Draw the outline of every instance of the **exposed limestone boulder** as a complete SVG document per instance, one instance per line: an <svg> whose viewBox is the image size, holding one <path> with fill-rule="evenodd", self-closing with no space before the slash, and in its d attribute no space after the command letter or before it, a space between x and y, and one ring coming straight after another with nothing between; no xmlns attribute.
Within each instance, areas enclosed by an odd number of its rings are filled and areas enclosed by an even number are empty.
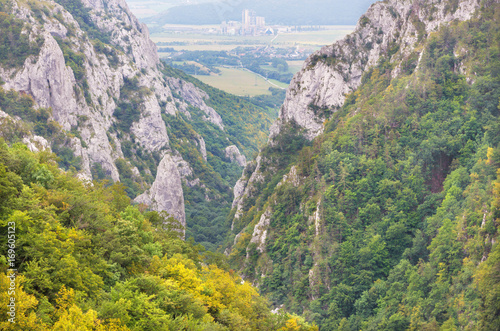
<svg viewBox="0 0 500 331"><path fill-rule="evenodd" d="M205 141L201 135L197 135L197 137L200 149L200 153L201 153L204 160L207 161L207 154L206 145Z"/></svg>
<svg viewBox="0 0 500 331"><path fill-rule="evenodd" d="M204 100L209 98L208 94L195 86L192 83L183 81L183 80L176 78L168 78L169 85L181 97L184 102L180 109L187 113L187 104L198 108L202 110L206 115L205 120L206 120L215 124L223 131L224 127L221 116L211 107L207 106Z"/></svg>
<svg viewBox="0 0 500 331"><path fill-rule="evenodd" d="M232 208L236 207L238 204L238 203L243 195L247 182L244 177L241 177L236 183L233 189L234 199L233 198Z"/></svg>
<svg viewBox="0 0 500 331"><path fill-rule="evenodd" d="M236 163L241 166L244 167L246 166L246 157L240 153L238 147L234 145L231 145L225 148L225 156L231 160L231 162Z"/></svg>
<svg viewBox="0 0 500 331"><path fill-rule="evenodd" d="M150 189L135 198L134 202L146 204L156 211L165 211L170 214L184 226L186 225L185 218L184 200L180 172L179 174L177 163L170 154L166 154L161 161L157 169L157 175L155 180Z"/></svg>
<svg viewBox="0 0 500 331"><path fill-rule="evenodd" d="M270 222L271 212L268 208L261 216L258 223L255 225L254 229L250 243L254 243L257 244L257 250L262 254L265 250L265 246L267 235L267 230L269 226Z"/></svg>
<svg viewBox="0 0 500 331"><path fill-rule="evenodd" d="M259 154L254 162L256 163L255 169L252 174L249 178L242 177L236 184L238 190L234 189L234 197L232 205L232 208L237 208L234 218L239 218L243 211L243 203L244 197L251 197L255 192L254 183L261 182L265 179L261 172L261 164L262 158ZM231 227L233 229L233 223Z"/></svg>
<svg viewBox="0 0 500 331"><path fill-rule="evenodd" d="M285 174L282 179L277 185L278 188L280 186L287 182L291 184L296 187L298 187L300 184L300 177L298 173L297 172L297 166L292 166L288 174Z"/></svg>

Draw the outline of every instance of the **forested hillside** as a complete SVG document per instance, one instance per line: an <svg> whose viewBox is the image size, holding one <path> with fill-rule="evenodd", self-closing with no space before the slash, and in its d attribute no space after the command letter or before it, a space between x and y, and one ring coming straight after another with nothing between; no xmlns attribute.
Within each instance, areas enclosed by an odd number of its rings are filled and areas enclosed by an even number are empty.
<svg viewBox="0 0 500 331"><path fill-rule="evenodd" d="M271 298L273 304L302 315L327 330L499 330L500 294L498 228L500 219L500 5L495 1L483 1L470 20L437 24L435 31L426 32L426 25L416 15L426 4L408 0L410 15L402 19L394 9L394 20L408 20L421 29L412 47L394 42L363 74L358 88L348 95L340 108L319 107L321 95L311 103L309 111L324 120L322 132L311 138L311 132L282 111L279 131L246 170L242 179L241 199L233 204L233 237L228 240L230 263ZM323 67L342 68L344 58L356 57L345 48L343 54L316 56L309 61L311 71L321 62ZM438 4L444 7L444 15L457 10L463 3L450 1ZM358 24L359 29L374 23L366 16ZM429 4L425 11L437 16L442 15ZM390 8L397 3L388 1L378 8ZM411 29L398 23L402 35ZM346 38L346 44L358 37L356 33ZM377 36L367 35L365 40L376 40Z"/></svg>
<svg viewBox="0 0 500 331"><path fill-rule="evenodd" d="M75 177L74 171L64 172L58 168L55 155L48 152L31 153L24 144L16 143L10 147L1 139L0 147L0 329L5 330L275 330L315 330L299 317L286 314L272 314L267 303L248 282L242 282L220 255L204 251L203 247L180 239L180 223L164 212L147 211L131 205L123 184L110 185L105 182L83 183ZM11 291L15 292L15 324L8 320L8 315ZM8 276L12 275L11 269L17 269L14 282Z"/></svg>
<svg viewBox="0 0 500 331"><path fill-rule="evenodd" d="M0 330L498 330L500 323L500 247L497 240L500 217L500 9L498 0L386 0L372 5L350 36L313 54L293 79L276 122L270 126L275 114L272 98L241 98L219 91L161 63L145 28L129 12L124 0L81 0L36 1L0 0L0 316ZM15 324L8 321L12 299L15 291ZM222 243L225 255L208 251Z"/></svg>
<svg viewBox="0 0 500 331"><path fill-rule="evenodd" d="M80 178L87 180L109 180L123 183L128 196L156 211L166 211L186 226L186 235L213 251L222 243L231 224L225 220L233 198L232 188L241 174L246 158L251 158L265 142L270 125L277 115L276 105L265 100L251 100L230 95L208 86L178 70L172 69L159 60L156 47L149 38L147 27L136 20L123 0L93 2L85 0L32 1L0 0L0 109L12 117L20 116L24 130L15 133L19 141L43 141L43 149L50 149L60 157L59 167L66 170L73 167ZM24 106L32 104L37 114L26 111Z"/></svg>

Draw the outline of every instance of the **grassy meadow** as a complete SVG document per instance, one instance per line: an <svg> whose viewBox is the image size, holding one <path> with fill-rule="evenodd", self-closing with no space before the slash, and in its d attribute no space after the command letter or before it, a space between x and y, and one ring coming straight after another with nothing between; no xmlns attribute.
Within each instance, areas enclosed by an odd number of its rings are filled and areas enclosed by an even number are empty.
<svg viewBox="0 0 500 331"><path fill-rule="evenodd" d="M220 74L202 75L193 75L198 79L207 84L235 95L244 96L253 96L266 94L270 95L269 87L277 87L272 85L261 77L244 69L234 68L220 68L221 72ZM288 85L277 81L271 81L275 84L285 88Z"/></svg>

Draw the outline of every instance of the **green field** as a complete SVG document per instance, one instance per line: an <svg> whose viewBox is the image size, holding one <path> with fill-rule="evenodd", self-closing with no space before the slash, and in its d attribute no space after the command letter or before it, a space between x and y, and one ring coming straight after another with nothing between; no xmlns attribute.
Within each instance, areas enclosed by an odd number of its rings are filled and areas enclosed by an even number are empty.
<svg viewBox="0 0 500 331"><path fill-rule="evenodd" d="M291 73L295 74L296 73L301 69L304 62L304 60L297 60L295 61L286 61L288 64L288 68L287 73ZM260 66L261 68L266 70L279 72L279 70L271 65L270 64L268 65L262 65Z"/></svg>
<svg viewBox="0 0 500 331"><path fill-rule="evenodd" d="M243 96L252 96L266 94L271 94L268 87L277 87L272 85L261 77L246 70L234 68L218 68L221 70L221 74L207 76L203 75L195 75L196 78L207 84L233 94ZM285 88L289 85L273 80L269 80L281 87Z"/></svg>
<svg viewBox="0 0 500 331"><path fill-rule="evenodd" d="M177 51L229 51L239 47L255 47L269 45L278 48L291 48L295 47L305 49L311 52L342 38L353 30L355 26L326 26L323 30L286 33L280 33L276 36L248 36L211 34L206 31L214 31L219 27L216 25L165 25L163 32L151 34L151 39L156 43L162 42L167 44L159 47L170 47ZM203 75L196 75L197 78L205 83L230 93L245 96L253 96L263 94L270 94L268 88L272 86L286 88L288 84L273 80L267 80L251 72L237 68L220 68L221 74ZM302 68L303 60L287 61L289 67L287 72L295 74ZM262 68L273 71L279 71L270 65L263 65ZM160 57L168 57L171 53L159 53Z"/></svg>
<svg viewBox="0 0 500 331"><path fill-rule="evenodd" d="M287 62L289 66L289 70L287 71L294 73L294 74L299 71L302 67L304 62L303 60L298 60L294 61L287 61Z"/></svg>

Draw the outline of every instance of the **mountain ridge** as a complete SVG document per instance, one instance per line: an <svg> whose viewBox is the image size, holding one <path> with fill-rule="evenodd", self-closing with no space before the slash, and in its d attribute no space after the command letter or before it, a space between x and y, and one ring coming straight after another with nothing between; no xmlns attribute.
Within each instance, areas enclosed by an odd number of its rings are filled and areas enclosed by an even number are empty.
<svg viewBox="0 0 500 331"><path fill-rule="evenodd" d="M232 214L232 235L226 242L226 252L233 267L272 299L274 304L303 315L326 330L388 330L456 328L495 330L484 303L488 295L478 290L482 285L474 281L486 266L496 265L498 216L494 189L498 184L498 109L500 95L497 54L498 40L496 17L500 14L498 1L442 1L424 5L418 1L385 1L374 4L359 21L355 32L336 44L324 48L310 57L292 81L278 119L273 125L268 143L256 159L249 163L235 188ZM465 300L466 310L453 305L459 300Z"/></svg>
<svg viewBox="0 0 500 331"><path fill-rule="evenodd" d="M138 21L129 10L125 1L95 1L59 0L54 2L33 1L28 3L16 1L2 1L2 7L8 19L18 23L17 36L28 36L28 42L21 38L17 47L21 50L32 48L32 52L24 52L15 65L12 58L0 63L0 76L4 91L14 90L31 97L37 108L49 109L49 119L58 123L63 131L72 133L55 145L55 139L46 137L54 151L66 155L76 167L80 177L86 180L101 179L125 182L130 197L147 204L157 209L162 208L186 224L184 191L188 188L212 201L210 208L213 212L226 206L232 199L230 189L243 167L226 155L225 148L232 146L248 156L257 149L274 114L273 109L237 97L233 98L161 63L146 26ZM218 220L215 233L208 236L206 242L213 250L225 231L223 221ZM157 175L157 168L165 158L162 169L170 169L174 164L183 171L172 173L172 180ZM197 236L204 234L202 230L192 230L203 216L192 211L186 216L192 221L188 226ZM234 119L246 115L250 124L245 126ZM189 131L182 132L176 129L179 125L190 126ZM5 38L5 43L12 49L11 42ZM214 168L222 168L220 176Z"/></svg>

